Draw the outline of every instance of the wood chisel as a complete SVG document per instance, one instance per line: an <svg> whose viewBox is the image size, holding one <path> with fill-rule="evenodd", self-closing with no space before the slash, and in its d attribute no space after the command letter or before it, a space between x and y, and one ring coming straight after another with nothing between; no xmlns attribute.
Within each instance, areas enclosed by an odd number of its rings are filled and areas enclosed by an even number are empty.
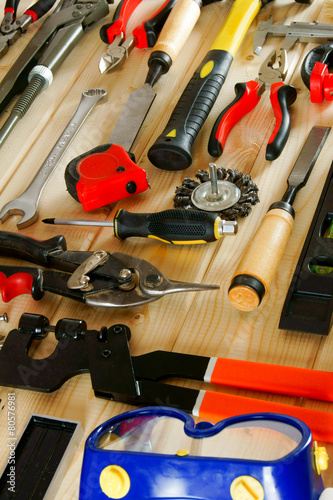
<svg viewBox="0 0 333 500"><path fill-rule="evenodd" d="M192 164L191 147L209 114L219 94L235 55L249 27L261 8L272 0L235 0L225 23L206 56L193 75L176 106L165 129L155 142L148 152L148 157L152 164L158 168L171 171L182 170L187 168Z"/></svg>
<svg viewBox="0 0 333 500"><path fill-rule="evenodd" d="M146 172L136 165L134 156L130 152L132 146L150 108L156 96L153 86L161 75L166 73L177 56L191 32L200 14L201 0L178 0L172 10L163 28L148 62L149 69L145 84L132 92L120 116L106 145L99 146L72 160L67 166L65 172L65 180L68 191L72 197L81 203L86 211L101 207L119 200L144 191L149 187ZM204 0L205 5L213 0Z"/></svg>
<svg viewBox="0 0 333 500"><path fill-rule="evenodd" d="M305 186L330 130L330 127L313 127L287 180L288 187L281 201L274 202L264 217L255 235L251 238L251 242L247 248L233 276L228 294L231 304L238 309L245 311L252 311L260 304L274 277L292 232L295 213L292 205L299 190Z"/></svg>

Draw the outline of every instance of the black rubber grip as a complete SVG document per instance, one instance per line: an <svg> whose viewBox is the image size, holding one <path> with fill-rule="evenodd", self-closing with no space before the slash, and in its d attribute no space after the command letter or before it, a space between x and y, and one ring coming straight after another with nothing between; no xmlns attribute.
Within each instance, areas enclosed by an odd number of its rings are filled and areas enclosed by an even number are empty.
<svg viewBox="0 0 333 500"><path fill-rule="evenodd" d="M173 171L186 169L192 164L191 149L193 143L201 129L219 94L233 60L232 55L228 52L220 50L210 50L192 77L176 106L164 131L149 150L148 155L150 161L158 168Z"/></svg>
<svg viewBox="0 0 333 500"><path fill-rule="evenodd" d="M281 114L282 117L280 123L277 123L266 149L266 160L273 161L279 157L288 139L290 132L290 117L288 107L295 102L297 95L296 89L290 85L283 85L277 90L275 101L276 105L273 104L273 110L276 117L276 113ZM274 137L272 141L272 137Z"/></svg>
<svg viewBox="0 0 333 500"><path fill-rule="evenodd" d="M36 14L38 19L45 15L52 7L55 4L56 0L45 0L41 1L38 1L31 7L26 10L28 11L32 11Z"/></svg>
<svg viewBox="0 0 333 500"><path fill-rule="evenodd" d="M48 255L57 251L65 251L67 248L65 237L61 235L42 241L31 238L17 233L13 233L4 231L0 231L0 255L3 256L16 258L31 262L38 265L47 266L48 264Z"/></svg>
<svg viewBox="0 0 333 500"><path fill-rule="evenodd" d="M244 82L239 82L241 83L236 83L235 88L236 97L234 99L230 104L225 107L216 120L211 132L208 145L208 151L210 155L214 157L218 157L222 155L224 146L217 135L217 130L222 120L228 111L240 101L243 97L245 93L248 85Z"/></svg>
<svg viewBox="0 0 333 500"><path fill-rule="evenodd" d="M122 208L116 215L114 219L114 227L115 235L120 239L125 239L129 237L153 237L170 243L185 242L198 242L198 243L215 241L220 237L215 235L215 224L219 217L214 213L209 213L192 210L179 209L173 210L167 210L156 213L130 213Z"/></svg>

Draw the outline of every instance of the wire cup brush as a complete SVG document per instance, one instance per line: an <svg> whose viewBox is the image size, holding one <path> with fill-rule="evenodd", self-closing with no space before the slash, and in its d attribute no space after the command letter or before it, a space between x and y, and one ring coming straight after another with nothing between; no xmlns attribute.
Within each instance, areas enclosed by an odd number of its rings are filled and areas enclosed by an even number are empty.
<svg viewBox="0 0 333 500"><path fill-rule="evenodd" d="M180 186L176 188L174 199L174 208L193 209L216 212L222 219L233 221L239 218L244 218L250 214L253 206L259 202L258 192L259 190L257 186L252 180L250 174L244 174L234 169L217 168L214 163L209 163L210 173L205 170L199 170L195 176L199 182L190 178L185 178Z"/></svg>

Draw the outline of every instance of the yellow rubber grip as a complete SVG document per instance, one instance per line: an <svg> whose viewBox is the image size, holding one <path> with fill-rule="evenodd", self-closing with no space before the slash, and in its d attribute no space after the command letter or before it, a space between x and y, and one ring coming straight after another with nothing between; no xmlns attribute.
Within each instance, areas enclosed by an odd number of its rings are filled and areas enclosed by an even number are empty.
<svg viewBox="0 0 333 500"><path fill-rule="evenodd" d="M262 5L261 0L235 0L227 18L220 32L214 41L211 50L223 50L229 52L234 57L248 29L258 13Z"/></svg>

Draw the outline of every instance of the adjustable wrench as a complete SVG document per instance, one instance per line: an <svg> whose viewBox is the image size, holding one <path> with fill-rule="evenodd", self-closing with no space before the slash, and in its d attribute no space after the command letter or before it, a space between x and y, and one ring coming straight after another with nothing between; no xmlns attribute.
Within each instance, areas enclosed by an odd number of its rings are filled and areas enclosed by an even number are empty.
<svg viewBox="0 0 333 500"><path fill-rule="evenodd" d="M3 224L11 215L23 215L17 224L18 229L22 229L34 223L38 218L38 213L37 209L39 200L42 192L48 180L86 119L94 107L108 93L103 89L98 88L85 90L82 94L80 102L74 114L46 159L28 187L19 197L5 204L0 213L0 219Z"/></svg>

